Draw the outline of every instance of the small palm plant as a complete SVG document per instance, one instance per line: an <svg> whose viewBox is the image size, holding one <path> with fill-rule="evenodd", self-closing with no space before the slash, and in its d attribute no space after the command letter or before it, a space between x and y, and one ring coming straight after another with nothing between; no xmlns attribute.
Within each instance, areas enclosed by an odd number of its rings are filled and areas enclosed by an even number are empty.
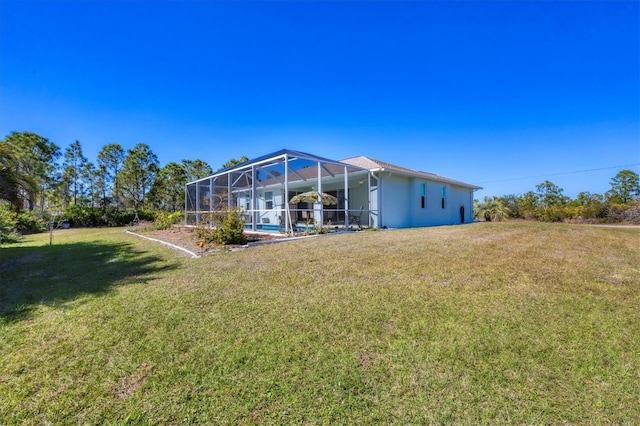
<svg viewBox="0 0 640 426"><path fill-rule="evenodd" d="M506 220L509 216L511 212L509 208L505 205L504 201L496 197L491 197L485 196L484 200L481 204L478 200L474 200L474 214L476 219L487 221L499 221Z"/></svg>

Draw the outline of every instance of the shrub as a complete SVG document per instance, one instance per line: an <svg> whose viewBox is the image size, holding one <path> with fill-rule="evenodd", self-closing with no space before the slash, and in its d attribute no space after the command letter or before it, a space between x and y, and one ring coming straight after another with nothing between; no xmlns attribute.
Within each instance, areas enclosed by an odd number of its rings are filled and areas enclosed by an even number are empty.
<svg viewBox="0 0 640 426"><path fill-rule="evenodd" d="M244 223L241 219L238 209L232 209L227 212L215 214L203 219L200 224L196 229L195 233L197 237L206 243L221 244L225 245L232 244L246 244L246 237L244 233ZM214 228L208 226L213 224Z"/></svg>
<svg viewBox="0 0 640 426"><path fill-rule="evenodd" d="M195 234L197 238L205 243L210 244L218 244L217 237L216 229L207 227L201 224L195 229Z"/></svg>
<svg viewBox="0 0 640 426"><path fill-rule="evenodd" d="M15 230L19 233L37 233L46 231L47 227L46 222L42 218L38 217L37 213L33 212L21 212L16 214L15 221Z"/></svg>
<svg viewBox="0 0 640 426"><path fill-rule="evenodd" d="M104 217L107 226L124 226L132 223L135 217L135 211L131 210L120 210L110 209L105 212L103 217Z"/></svg>
<svg viewBox="0 0 640 426"><path fill-rule="evenodd" d="M581 216L586 219L602 219L605 214L605 206L602 202L598 201L591 201L583 207Z"/></svg>
<svg viewBox="0 0 640 426"><path fill-rule="evenodd" d="M246 238L244 234L244 223L241 219L238 209L233 209L228 212L227 216L223 221L219 229L220 244L246 244Z"/></svg>
<svg viewBox="0 0 640 426"><path fill-rule="evenodd" d="M624 222L625 218L629 206L622 204L609 204L606 209L605 214L608 223L615 223Z"/></svg>
<svg viewBox="0 0 640 426"><path fill-rule="evenodd" d="M155 223L155 228L159 230L164 229L169 229L173 225L184 219L184 214L181 212L170 213L162 211L156 214Z"/></svg>
<svg viewBox="0 0 640 426"><path fill-rule="evenodd" d="M567 217L567 213L564 206L552 206L545 208L541 207L536 209L536 218L541 221L548 222L561 222Z"/></svg>
<svg viewBox="0 0 640 426"><path fill-rule="evenodd" d="M135 210L131 209L121 210L109 209L101 213L100 222L101 225L112 226L126 226L134 222L135 216ZM139 210L138 215L139 221L148 221L153 222L156 218L156 213L151 210Z"/></svg>
<svg viewBox="0 0 640 426"><path fill-rule="evenodd" d="M17 242L19 239L19 235L17 235L15 231L16 227L16 219L14 214L5 209L0 209L0 243Z"/></svg>
<svg viewBox="0 0 640 426"><path fill-rule="evenodd" d="M65 210L64 214L64 218L72 221L73 226L96 226L102 223L102 217L101 213L99 209L85 206L75 205L71 205Z"/></svg>
<svg viewBox="0 0 640 426"><path fill-rule="evenodd" d="M638 200L630 206L625 212L624 216L624 220L627 222L636 224L640 224L640 200Z"/></svg>

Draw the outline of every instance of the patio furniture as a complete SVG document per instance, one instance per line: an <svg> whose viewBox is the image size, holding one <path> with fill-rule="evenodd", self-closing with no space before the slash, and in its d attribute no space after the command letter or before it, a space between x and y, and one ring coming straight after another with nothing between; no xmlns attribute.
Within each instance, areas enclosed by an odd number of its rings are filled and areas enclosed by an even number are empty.
<svg viewBox="0 0 640 426"><path fill-rule="evenodd" d="M351 224L356 224L358 227L358 229L362 229L361 219L363 212L363 206L361 206L359 212L359 214L355 215L349 215L349 226L353 225Z"/></svg>

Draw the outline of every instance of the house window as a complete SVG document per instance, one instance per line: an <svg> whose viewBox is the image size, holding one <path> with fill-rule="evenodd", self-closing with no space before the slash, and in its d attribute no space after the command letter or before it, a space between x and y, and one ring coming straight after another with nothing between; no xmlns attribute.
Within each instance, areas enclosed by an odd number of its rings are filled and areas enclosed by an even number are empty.
<svg viewBox="0 0 640 426"><path fill-rule="evenodd" d="M273 209L273 193L272 191L268 191L266 192L265 193L265 208L268 210Z"/></svg>
<svg viewBox="0 0 640 426"><path fill-rule="evenodd" d="M423 210L426 206L426 185L425 183L421 183L420 185L421 197L421 207Z"/></svg>
<svg viewBox="0 0 640 426"><path fill-rule="evenodd" d="M446 188L444 185L441 190L441 206L443 210L445 207L445 202Z"/></svg>

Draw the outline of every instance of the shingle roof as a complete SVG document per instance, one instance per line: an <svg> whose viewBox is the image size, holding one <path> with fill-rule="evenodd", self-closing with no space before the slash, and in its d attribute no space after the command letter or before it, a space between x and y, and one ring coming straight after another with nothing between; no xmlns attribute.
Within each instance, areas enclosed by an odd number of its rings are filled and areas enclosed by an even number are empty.
<svg viewBox="0 0 640 426"><path fill-rule="evenodd" d="M431 173L409 169L404 167L363 156L358 156L341 160L340 162L360 167L367 168L371 170L379 169L409 176L420 177L445 183L476 189L481 189L481 187L474 185L458 181Z"/></svg>

